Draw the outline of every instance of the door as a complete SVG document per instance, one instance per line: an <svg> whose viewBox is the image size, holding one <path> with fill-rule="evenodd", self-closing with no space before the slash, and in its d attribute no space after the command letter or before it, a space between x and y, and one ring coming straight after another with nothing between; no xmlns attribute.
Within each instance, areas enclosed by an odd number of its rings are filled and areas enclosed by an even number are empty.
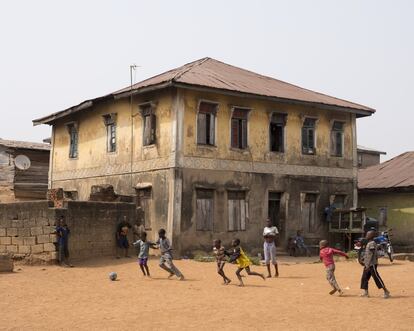
<svg viewBox="0 0 414 331"><path fill-rule="evenodd" d="M280 233L281 229L282 230L280 226L280 205L281 193L277 192L269 192L268 205L268 216L272 223L272 225L277 227Z"/></svg>

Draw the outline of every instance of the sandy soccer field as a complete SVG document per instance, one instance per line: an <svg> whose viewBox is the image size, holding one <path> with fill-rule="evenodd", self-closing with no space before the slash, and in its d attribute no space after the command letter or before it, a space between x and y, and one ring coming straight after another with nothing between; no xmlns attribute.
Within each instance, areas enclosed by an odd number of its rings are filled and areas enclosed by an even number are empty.
<svg viewBox="0 0 414 331"><path fill-rule="evenodd" d="M337 263L337 279L345 291L344 297L328 296L329 287L325 279L323 266L319 263L309 263L291 264L292 260L282 262L280 268L281 277L264 280L256 277L244 277L246 288L236 287L235 266L227 265L225 270L234 282L228 286L221 285L221 279L215 274L215 264L190 261L177 261L177 265L187 277L187 281L167 280L166 273L157 267L157 259L149 262L152 278L142 278L134 259L109 259L81 264L72 269L53 266L17 266L14 274L0 274L0 330L7 330L159 330L163 329L184 330L289 330L414 330L414 263L398 261L391 265L385 260L379 270L393 297L387 300L380 297L382 293L372 286L371 298L358 298L361 267L354 261ZM113 282L107 279L110 271L117 271L120 280ZM265 267L252 267L255 271L265 272Z"/></svg>

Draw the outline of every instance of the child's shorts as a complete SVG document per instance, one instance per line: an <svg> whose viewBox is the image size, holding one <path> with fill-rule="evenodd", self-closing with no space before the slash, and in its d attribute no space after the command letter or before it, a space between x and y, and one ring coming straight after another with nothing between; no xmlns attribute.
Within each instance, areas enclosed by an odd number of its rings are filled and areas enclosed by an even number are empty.
<svg viewBox="0 0 414 331"><path fill-rule="evenodd" d="M273 263L271 264L276 264L276 245L273 243L264 242L264 252L265 262L266 264L270 264L271 261Z"/></svg>
<svg viewBox="0 0 414 331"><path fill-rule="evenodd" d="M146 257L142 258L139 258L138 261L139 265L142 266L147 265L148 258Z"/></svg>
<svg viewBox="0 0 414 331"><path fill-rule="evenodd" d="M129 245L128 240L126 236L120 236L117 243L119 248L129 248Z"/></svg>

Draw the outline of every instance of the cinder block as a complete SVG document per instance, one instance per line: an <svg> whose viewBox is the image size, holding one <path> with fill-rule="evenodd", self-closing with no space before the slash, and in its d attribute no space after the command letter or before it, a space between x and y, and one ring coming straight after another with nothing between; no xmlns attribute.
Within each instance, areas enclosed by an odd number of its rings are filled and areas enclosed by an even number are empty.
<svg viewBox="0 0 414 331"><path fill-rule="evenodd" d="M6 247L6 251L12 253L17 253L18 251L18 246L16 245L7 245Z"/></svg>
<svg viewBox="0 0 414 331"><path fill-rule="evenodd" d="M54 244L50 243L45 243L44 246L44 251L47 252L55 252L56 250L56 248Z"/></svg>
<svg viewBox="0 0 414 331"><path fill-rule="evenodd" d="M31 235L30 232L30 228L19 228L18 231L18 235L22 237L29 237Z"/></svg>
<svg viewBox="0 0 414 331"><path fill-rule="evenodd" d="M43 217L38 217L40 218L36 219L36 226L47 226L49 225L49 221L48 219Z"/></svg>
<svg viewBox="0 0 414 331"><path fill-rule="evenodd" d="M36 237L26 237L22 238L24 239L24 245L35 245L36 243Z"/></svg>
<svg viewBox="0 0 414 331"><path fill-rule="evenodd" d="M20 228L22 228L24 225L24 221L22 220L11 220L11 227Z"/></svg>
<svg viewBox="0 0 414 331"><path fill-rule="evenodd" d="M6 251L6 245L0 245L0 253L5 253Z"/></svg>
<svg viewBox="0 0 414 331"><path fill-rule="evenodd" d="M44 245L42 244L39 244L31 246L31 252L34 254L40 253L44 252Z"/></svg>
<svg viewBox="0 0 414 331"><path fill-rule="evenodd" d="M37 242L38 244L43 243L50 243L50 235L38 235L37 238Z"/></svg>
<svg viewBox="0 0 414 331"><path fill-rule="evenodd" d="M51 234L49 235L50 239L50 242L55 243L53 242L58 242L58 236L57 238L56 234Z"/></svg>
<svg viewBox="0 0 414 331"><path fill-rule="evenodd" d="M36 223L34 219L26 219L28 220L24 220L24 227L27 228L35 227L36 225Z"/></svg>
<svg viewBox="0 0 414 331"><path fill-rule="evenodd" d="M20 245L19 247L18 245L18 253L23 254L30 254L31 250L31 246L24 245Z"/></svg>
<svg viewBox="0 0 414 331"><path fill-rule="evenodd" d="M50 259L55 260L57 260L58 256L58 253L56 251L48 253L50 254Z"/></svg>
<svg viewBox="0 0 414 331"><path fill-rule="evenodd" d="M6 229L4 228L0 228L0 237L2 237L6 236Z"/></svg>
<svg viewBox="0 0 414 331"><path fill-rule="evenodd" d="M15 237L12 237L12 244L15 245L23 245L24 243L23 237L18 237L19 236Z"/></svg>
<svg viewBox="0 0 414 331"><path fill-rule="evenodd" d="M30 235L33 236L42 235L43 233L43 227L39 226L37 227L32 227L30 230Z"/></svg>
<svg viewBox="0 0 414 331"><path fill-rule="evenodd" d="M0 237L0 244L3 245L11 245L11 237Z"/></svg>
<svg viewBox="0 0 414 331"><path fill-rule="evenodd" d="M56 229L54 226L43 226L43 234L51 234L55 233Z"/></svg>
<svg viewBox="0 0 414 331"><path fill-rule="evenodd" d="M11 227L11 220L0 217L0 227L5 228Z"/></svg>
<svg viewBox="0 0 414 331"><path fill-rule="evenodd" d="M8 236L13 237L18 235L18 229L16 228L8 228L6 229L7 235Z"/></svg>

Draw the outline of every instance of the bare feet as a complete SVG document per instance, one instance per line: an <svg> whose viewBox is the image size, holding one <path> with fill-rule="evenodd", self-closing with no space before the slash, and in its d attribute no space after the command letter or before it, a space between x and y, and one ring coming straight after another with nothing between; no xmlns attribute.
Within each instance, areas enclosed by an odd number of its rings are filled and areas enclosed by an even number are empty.
<svg viewBox="0 0 414 331"><path fill-rule="evenodd" d="M267 278L271 278L272 277L270 273L267 277ZM276 276L275 275L275 277L276 277Z"/></svg>
<svg viewBox="0 0 414 331"><path fill-rule="evenodd" d="M168 277L168 279L171 279L174 275L172 272Z"/></svg>
<svg viewBox="0 0 414 331"><path fill-rule="evenodd" d="M276 278L279 277L279 273L276 273L274 277Z"/></svg>
<svg viewBox="0 0 414 331"><path fill-rule="evenodd" d="M337 292L337 289L334 289L330 291L329 294L332 295Z"/></svg>
<svg viewBox="0 0 414 331"><path fill-rule="evenodd" d="M179 279L180 281L184 281L185 279L185 278L182 274Z"/></svg>
<svg viewBox="0 0 414 331"><path fill-rule="evenodd" d="M244 287L244 285L245 284L241 283L237 286L242 287Z"/></svg>

